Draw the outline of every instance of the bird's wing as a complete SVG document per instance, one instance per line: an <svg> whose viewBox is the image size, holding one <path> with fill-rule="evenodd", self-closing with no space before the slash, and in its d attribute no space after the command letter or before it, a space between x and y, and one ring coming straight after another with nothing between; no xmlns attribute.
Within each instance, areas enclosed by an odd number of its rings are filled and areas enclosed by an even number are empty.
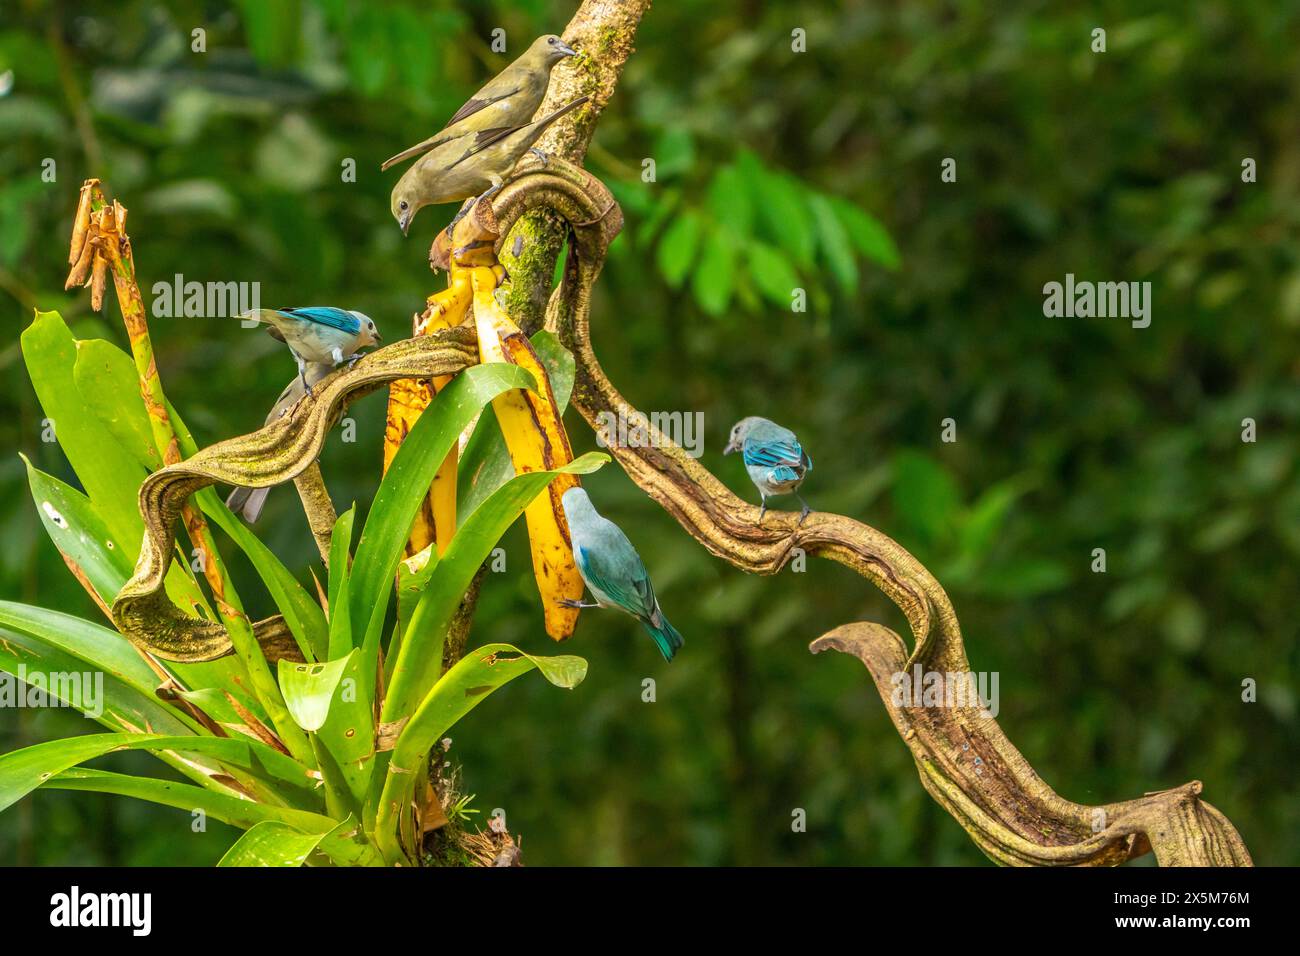
<svg viewBox="0 0 1300 956"><path fill-rule="evenodd" d="M356 316L345 310L332 307L305 307L279 310L283 313L315 324L332 328L354 335L360 332L360 321Z"/></svg>
<svg viewBox="0 0 1300 956"><path fill-rule="evenodd" d="M579 547L577 557L590 585L602 592L609 600L638 617L652 617L657 603L647 572L639 556L620 531L623 540L621 544L598 549Z"/></svg>
<svg viewBox="0 0 1300 956"><path fill-rule="evenodd" d="M783 466L802 467L806 456L798 440L792 434L787 438L759 438L749 437L743 442L742 454L745 464L774 468Z"/></svg>
<svg viewBox="0 0 1300 956"><path fill-rule="evenodd" d="M506 99L520 92L521 87L517 86L502 94L493 96L480 96L485 91L481 90L474 97L467 101L447 123L448 127L489 106Z"/></svg>
<svg viewBox="0 0 1300 956"><path fill-rule="evenodd" d="M532 124L524 124L520 126L490 128L468 135L471 143L462 156L449 165L448 169L453 168L472 156L497 143L514 133Z"/></svg>

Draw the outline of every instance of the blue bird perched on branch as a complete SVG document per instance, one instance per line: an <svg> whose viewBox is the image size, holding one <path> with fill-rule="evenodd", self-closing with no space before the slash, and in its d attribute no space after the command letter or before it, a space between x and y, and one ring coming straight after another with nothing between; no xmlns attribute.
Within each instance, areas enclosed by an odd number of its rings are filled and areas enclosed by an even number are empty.
<svg viewBox="0 0 1300 956"><path fill-rule="evenodd" d="M312 389L306 379L305 369L309 364L318 363L335 367L352 357L360 348L383 343L374 321L363 313L331 307L314 306L282 309L256 309L239 317L245 319L253 319L268 326L268 330L273 337L287 344L297 363L302 384L310 395Z"/></svg>
<svg viewBox="0 0 1300 956"><path fill-rule="evenodd" d="M750 415L734 425L723 455L740 451L750 479L758 489L762 499L759 520L760 526L766 510L766 500L769 495L795 494L802 506L799 522L800 526L810 511L809 506L797 492L808 472L812 470L812 461L793 432L765 418Z"/></svg>
<svg viewBox="0 0 1300 956"><path fill-rule="evenodd" d="M574 487L563 493L562 504L569 529L576 564L582 578L595 600L594 605L569 600L562 603L574 607L616 607L635 617L654 640L665 660L671 662L677 650L684 645L684 640L662 613L642 559L621 529L596 511L585 489Z"/></svg>

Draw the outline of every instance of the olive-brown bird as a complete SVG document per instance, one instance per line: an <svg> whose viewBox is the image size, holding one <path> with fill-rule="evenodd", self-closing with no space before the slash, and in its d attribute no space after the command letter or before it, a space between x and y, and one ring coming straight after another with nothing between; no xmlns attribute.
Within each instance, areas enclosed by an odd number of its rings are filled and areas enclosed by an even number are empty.
<svg viewBox="0 0 1300 956"><path fill-rule="evenodd" d="M440 132L386 160L381 166L382 170L436 148L459 136L486 130L519 127L531 121L546 95L552 68L563 58L578 55L556 35L538 37L525 52L479 90L457 112Z"/></svg>
<svg viewBox="0 0 1300 956"><path fill-rule="evenodd" d="M464 134L432 150L418 160L398 181L391 195L391 211L405 235L414 215L424 206L462 201L475 196L480 200L492 195L503 186L506 178L527 151L539 152L532 148L545 129L562 116L587 102L589 97L583 95L543 118L520 126ZM472 207L468 207L456 216L458 220ZM544 163L547 157L538 153Z"/></svg>

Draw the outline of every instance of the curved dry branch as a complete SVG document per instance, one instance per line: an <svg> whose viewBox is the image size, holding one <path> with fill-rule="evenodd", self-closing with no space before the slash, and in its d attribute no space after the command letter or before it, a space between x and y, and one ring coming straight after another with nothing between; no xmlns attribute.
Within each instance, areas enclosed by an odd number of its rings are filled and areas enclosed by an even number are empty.
<svg viewBox="0 0 1300 956"><path fill-rule="evenodd" d="M893 677L919 664L926 673L964 675L970 672L956 616L946 592L923 565L894 540L875 529L845 516L813 512L801 528L794 513L772 513L760 528L757 508L733 494L709 471L658 430L617 392L602 370L591 347L589 323L590 296L608 247L622 225L622 215L608 190L585 171L555 160L547 171L516 179L493 198L491 218L484 213L479 224L504 237L519 218L540 208L553 210L569 223L574 239L561 284L550 300L545 323L575 355L577 367L572 403L594 429L619 418L646 426L652 440L628 448L610 440L610 451L631 478L712 553L747 571L773 575L799 550L847 565L878 585L906 614L915 642L910 654L901 636L876 623L855 623L838 628L811 644L814 652L832 648L856 655L866 664L898 730L913 753L923 785L995 862L1016 865L1115 865L1153 849L1162 865L1251 865L1250 856L1236 830L1218 810L1199 799L1199 781L1122 803L1093 807L1067 802L1048 787L1001 731L995 720L979 707L901 705L895 702Z"/></svg>
<svg viewBox="0 0 1300 956"><path fill-rule="evenodd" d="M113 602L112 615L119 630L132 641L161 658L178 661L212 660L232 651L228 630L220 623L187 617L173 604L162 586L174 549L175 522L189 496L209 485L220 483L263 488L296 479L315 464L327 435L347 404L393 380L453 374L477 362L477 347L471 329L452 329L429 336L397 342L364 357L320 382L290 413L262 429L209 446L188 459L152 473L141 485L138 501L146 530L134 573ZM270 660L297 653L284 621L277 616L253 624L255 636ZM324 491L309 481L301 487L305 500Z"/></svg>

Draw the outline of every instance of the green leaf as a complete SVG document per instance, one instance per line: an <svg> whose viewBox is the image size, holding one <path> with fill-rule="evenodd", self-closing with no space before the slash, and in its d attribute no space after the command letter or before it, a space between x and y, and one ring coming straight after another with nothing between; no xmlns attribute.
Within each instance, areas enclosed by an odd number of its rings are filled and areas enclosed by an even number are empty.
<svg viewBox="0 0 1300 956"><path fill-rule="evenodd" d="M264 820L274 820L295 826L305 831L316 829L327 832L335 827L337 821L313 812L256 802L183 783L77 767L58 772L41 782L40 787L119 794L174 807L190 812L200 810L217 820L245 830Z"/></svg>
<svg viewBox="0 0 1300 956"><path fill-rule="evenodd" d="M326 755L317 754L327 786L332 790L340 806L347 806L350 812L363 804L370 780L375 752L375 729L373 709L368 695L364 691L362 682L366 677L360 653L350 653L335 692L329 703L327 717L315 739L325 747Z"/></svg>
<svg viewBox="0 0 1300 956"><path fill-rule="evenodd" d="M83 657L46 642L19 628L0 627L0 670L26 681L34 675L82 673L89 668L104 674L102 688L96 688L96 700L63 701L68 704L76 703L83 714L114 730L128 731L149 728L172 735L194 732L197 725L158 699L151 690L143 687L139 674L115 674L111 668L97 666L90 653ZM11 610L16 605L5 605L5 611ZM142 668L145 663L137 657Z"/></svg>
<svg viewBox="0 0 1300 956"><path fill-rule="evenodd" d="M680 288L695 261L703 229L703 220L693 211L687 209L674 218L659 240L656 252L656 264L665 281L674 289Z"/></svg>
<svg viewBox="0 0 1300 956"><path fill-rule="evenodd" d="M77 340L74 379L79 393L124 450L150 472L156 470L164 464L156 446L147 412L141 399L138 374L133 359L118 347L102 339Z"/></svg>
<svg viewBox="0 0 1300 956"><path fill-rule="evenodd" d="M905 450L896 456L892 500L898 516L920 535L926 544L934 543L952 531L960 504L960 498L955 484L947 472L931 458L919 452Z"/></svg>
<svg viewBox="0 0 1300 956"><path fill-rule="evenodd" d="M751 180L751 188L756 190L756 203L770 239L790 253L801 268L812 268L815 248L815 237L803 186L789 176L762 168Z"/></svg>
<svg viewBox="0 0 1300 956"><path fill-rule="evenodd" d="M848 201L836 198L830 201L836 215L847 231L854 245L860 254L892 270L897 269L901 261L898 250L888 233L880 222Z"/></svg>
<svg viewBox="0 0 1300 956"><path fill-rule="evenodd" d="M305 833L288 825L274 821L265 821L252 826L231 847L218 863L218 867L300 867L323 839L325 833Z"/></svg>
<svg viewBox="0 0 1300 956"><path fill-rule="evenodd" d="M134 563L111 534L90 500L78 490L36 469L25 455L20 455L26 467L30 489L37 513L48 536L61 553L81 571L104 603L110 604L132 574Z"/></svg>
<svg viewBox="0 0 1300 956"><path fill-rule="evenodd" d="M349 593L350 589L350 551L356 512L355 505L337 518L332 534L328 589L329 611L329 652L326 658L333 659L346 654L353 646Z"/></svg>
<svg viewBox="0 0 1300 956"><path fill-rule="evenodd" d="M580 657L569 655L547 657L528 655L509 644L487 644L467 653L430 690L399 736L394 748L393 762L404 769L412 769L458 720L484 700L492 691L536 667L552 685L568 689L576 687L586 676L587 662Z"/></svg>
<svg viewBox="0 0 1300 956"><path fill-rule="evenodd" d="M359 540L349 585L353 639L362 638L363 660L368 672L364 687L373 687L380 634L399 560L414 520L436 471L464 428L494 397L512 388L532 388L536 382L527 370L504 362L470 367L457 375L436 397L404 440L378 489Z"/></svg>
<svg viewBox="0 0 1300 956"><path fill-rule="evenodd" d="M145 474L144 469L120 446L76 387L74 378L77 344L58 312L38 312L34 321L21 335L22 350L29 374L46 418L53 427L55 436L112 537L126 549L130 561L134 564L143 536L143 521L137 508L137 489Z"/></svg>
<svg viewBox="0 0 1300 956"><path fill-rule="evenodd" d="M743 175L735 165L729 165L720 170L711 181L708 194L708 206L714 220L727 228L738 238L747 238L751 236L754 228L755 212L752 195L746 185Z"/></svg>
<svg viewBox="0 0 1300 956"><path fill-rule="evenodd" d="M192 812L199 809L216 820L245 830L267 820L284 823L301 831L325 833L319 848L338 864L376 866L382 863L378 853L360 838L358 826L339 826L337 821L323 815L301 810L273 806L206 790L192 785L75 767L55 775L43 784L43 788L109 793L132 797Z"/></svg>
<svg viewBox="0 0 1300 956"><path fill-rule="evenodd" d="M494 494L459 528L429 577L402 641L383 708L383 721L395 721L410 714L420 699L437 679L442 660L442 646L447 627L474 575L505 532L531 502L560 474L589 474L610 460L608 455L592 451L556 471L532 472L513 478Z"/></svg>
<svg viewBox="0 0 1300 956"><path fill-rule="evenodd" d="M664 130L657 139L651 156L655 159L655 172L657 180L669 178L690 168L695 158L694 142L689 131L680 125L673 125Z"/></svg>
<svg viewBox="0 0 1300 956"><path fill-rule="evenodd" d="M311 782L306 768L265 744L251 740L194 735L188 736L170 736L151 734L107 733L52 740L0 755L0 811L4 810L56 774L89 760L117 750L173 751L213 757L224 765L250 772L259 777L287 785L286 796L292 790L310 792Z"/></svg>
<svg viewBox="0 0 1300 956"><path fill-rule="evenodd" d="M781 252L770 246L754 240L746 247L748 268L752 281L771 302L788 309L792 306L794 290L802 285L793 267Z"/></svg>
<svg viewBox="0 0 1300 956"><path fill-rule="evenodd" d="M479 505L515 474L508 450L495 415L482 414L460 458L458 485L458 524L462 524ZM573 356L552 332L542 330L532 335L531 342L547 372L560 416L565 412L573 387L576 364Z"/></svg>
<svg viewBox="0 0 1300 956"><path fill-rule="evenodd" d="M585 679L587 662L575 656L538 657L528 655L508 644L490 644L469 652L438 680L400 733L394 746L378 807L375 835L389 863L397 862L402 857L396 836L398 819L410 802L418 769L435 743L462 717L485 699L490 693L516 677L536 668L554 685L570 689Z"/></svg>
<svg viewBox="0 0 1300 956"><path fill-rule="evenodd" d="M859 276L857 264L847 229L836 215L833 206L827 198L818 194L810 194L808 200L819 245L832 273L840 287L846 293L851 293L856 288Z"/></svg>
<svg viewBox="0 0 1300 956"><path fill-rule="evenodd" d="M323 663L295 663L282 659L278 663L278 678L282 694L291 715L300 728L309 732L316 732L323 726L329 713L331 702L347 667L356 652L354 648L347 656Z"/></svg>
<svg viewBox="0 0 1300 956"><path fill-rule="evenodd" d="M987 554L1003 525L1012 505L1026 490L1023 483L1013 479L996 484L987 489L969 508L961 524L959 535L959 549L963 558L970 560L979 560Z"/></svg>
<svg viewBox="0 0 1300 956"><path fill-rule="evenodd" d="M692 293L697 302L706 313L714 316L721 315L730 303L734 286L734 240L719 229L713 227L704 239L703 247L692 276Z"/></svg>

